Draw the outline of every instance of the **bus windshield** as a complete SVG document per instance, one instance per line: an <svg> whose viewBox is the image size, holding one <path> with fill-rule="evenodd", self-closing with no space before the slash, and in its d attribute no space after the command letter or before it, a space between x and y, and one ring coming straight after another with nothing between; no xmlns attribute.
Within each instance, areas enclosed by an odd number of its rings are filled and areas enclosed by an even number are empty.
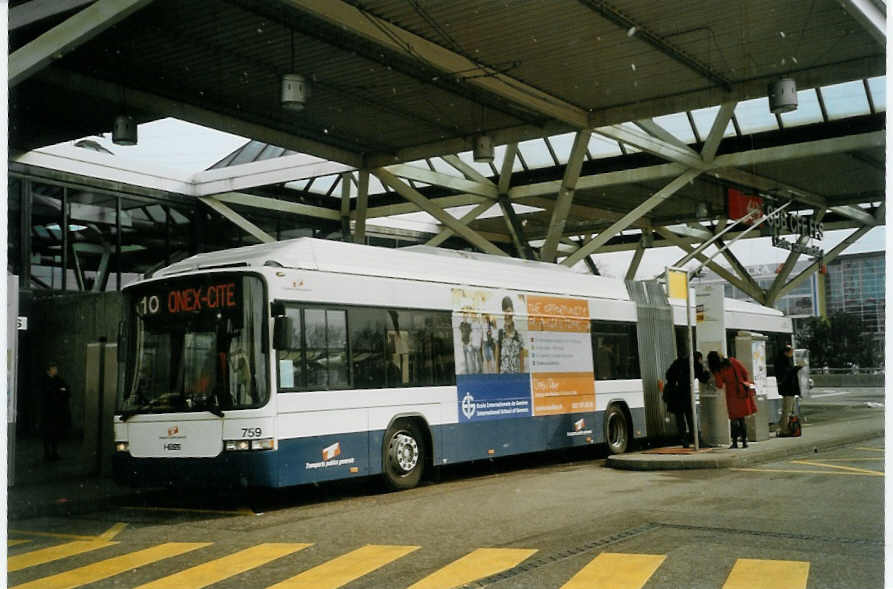
<svg viewBox="0 0 893 589"><path fill-rule="evenodd" d="M264 405L269 399L265 301L262 281L259 277L240 274L205 274L162 281L129 289L127 300L129 320L125 332L126 359L125 382L118 396L117 409L123 414L195 411L209 411L222 416L225 410L253 408Z"/></svg>

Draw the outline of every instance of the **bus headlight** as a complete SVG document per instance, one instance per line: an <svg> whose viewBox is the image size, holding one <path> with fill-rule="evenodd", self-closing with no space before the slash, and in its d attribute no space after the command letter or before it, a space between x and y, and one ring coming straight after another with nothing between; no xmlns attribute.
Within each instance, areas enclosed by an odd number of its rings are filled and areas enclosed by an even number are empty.
<svg viewBox="0 0 893 589"><path fill-rule="evenodd" d="M225 451L237 451L250 450L251 445L249 440L225 440L224 445Z"/></svg>
<svg viewBox="0 0 893 589"><path fill-rule="evenodd" d="M270 450L274 449L274 442L273 438L267 438L265 439L257 439L251 440L251 450Z"/></svg>
<svg viewBox="0 0 893 589"><path fill-rule="evenodd" d="M225 451L265 450L270 450L275 449L275 443L273 438L265 438L261 439L254 439L224 440L224 447Z"/></svg>
<svg viewBox="0 0 893 589"><path fill-rule="evenodd" d="M115 451L118 452L128 452L129 450L129 443L125 441L119 441L115 443Z"/></svg>

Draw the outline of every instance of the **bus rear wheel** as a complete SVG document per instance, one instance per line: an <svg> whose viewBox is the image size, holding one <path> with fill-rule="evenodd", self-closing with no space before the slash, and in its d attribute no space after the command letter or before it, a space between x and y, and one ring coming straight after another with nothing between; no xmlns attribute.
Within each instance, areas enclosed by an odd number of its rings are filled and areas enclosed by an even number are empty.
<svg viewBox="0 0 893 589"><path fill-rule="evenodd" d="M419 482L423 473L427 450L425 444L425 439L418 425L414 421L405 420L396 422L389 427L384 436L382 461L384 481L391 490L403 490L415 487Z"/></svg>
<svg viewBox="0 0 893 589"><path fill-rule="evenodd" d="M604 421L605 437L610 454L620 454L625 453L629 445L630 437L630 429L627 417L623 409L616 405L612 405L607 408Z"/></svg>

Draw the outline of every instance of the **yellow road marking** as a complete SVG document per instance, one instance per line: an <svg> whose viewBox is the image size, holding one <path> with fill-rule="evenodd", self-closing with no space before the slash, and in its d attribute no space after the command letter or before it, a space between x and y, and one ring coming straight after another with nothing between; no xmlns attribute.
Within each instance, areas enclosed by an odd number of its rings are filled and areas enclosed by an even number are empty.
<svg viewBox="0 0 893 589"><path fill-rule="evenodd" d="M77 535L73 534L44 532L27 530L21 530L11 529L7 532L18 534L41 537L47 537L89 541L93 541L97 540L97 536Z"/></svg>
<svg viewBox="0 0 893 589"><path fill-rule="evenodd" d="M116 542L97 541L76 541L49 547L9 557L7 561L8 570L12 572L39 565L117 544Z"/></svg>
<svg viewBox="0 0 893 589"><path fill-rule="evenodd" d="M140 586L138 589L199 589L224 580L230 577L252 569L287 555L304 549L312 545L303 543L264 543L230 555L208 562Z"/></svg>
<svg viewBox="0 0 893 589"><path fill-rule="evenodd" d="M880 452L884 452L884 448L861 447L856 447L855 449L857 450L872 451Z"/></svg>
<svg viewBox="0 0 893 589"><path fill-rule="evenodd" d="M756 587L763 589L806 589L809 567L809 562L746 559L738 559L732 569L722 589L752 589Z"/></svg>
<svg viewBox="0 0 893 589"><path fill-rule="evenodd" d="M503 571L512 568L528 558L538 550L531 549L510 549L482 548L474 551L444 567L412 585L409 589L447 589L460 586Z"/></svg>
<svg viewBox="0 0 893 589"><path fill-rule="evenodd" d="M588 564L564 585L561 589L641 589L666 558L667 555L602 553Z"/></svg>
<svg viewBox="0 0 893 589"><path fill-rule="evenodd" d="M8 539L7 542L7 547L10 547L30 542L32 540L24 539Z"/></svg>
<svg viewBox="0 0 893 589"><path fill-rule="evenodd" d="M800 460L791 461L792 464L798 464L843 470L843 471L860 473L868 475L880 476L884 476L884 472L840 465L829 464L817 462Z"/></svg>
<svg viewBox="0 0 893 589"><path fill-rule="evenodd" d="M870 474L859 472L842 472L832 471L810 470L778 469L743 468L731 468L730 470L736 471L755 472L796 474L827 475L869 476L879 476L883 477L883 473L876 473Z"/></svg>
<svg viewBox="0 0 893 589"><path fill-rule="evenodd" d="M99 535L98 538L101 540L111 540L119 534L127 525L127 523L117 522L110 528L105 532Z"/></svg>
<svg viewBox="0 0 893 589"><path fill-rule="evenodd" d="M250 508L245 508L238 510L223 510L192 508L164 507L142 506L126 506L122 509L149 511L159 511L195 513L230 515L254 515L254 513Z"/></svg>
<svg viewBox="0 0 893 589"><path fill-rule="evenodd" d="M179 555L200 548L210 545L212 543L165 543L145 549L102 561L55 575L39 579L18 586L14 589L68 589L81 586L108 578L154 562Z"/></svg>
<svg viewBox="0 0 893 589"><path fill-rule="evenodd" d="M342 586L416 550L420 546L367 545L272 586L268 589L302 588L313 589L334 589Z"/></svg>

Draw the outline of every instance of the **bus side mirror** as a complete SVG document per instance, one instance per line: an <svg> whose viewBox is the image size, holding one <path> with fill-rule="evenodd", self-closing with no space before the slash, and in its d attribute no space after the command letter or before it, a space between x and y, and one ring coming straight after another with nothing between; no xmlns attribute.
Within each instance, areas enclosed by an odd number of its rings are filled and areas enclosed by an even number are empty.
<svg viewBox="0 0 893 589"><path fill-rule="evenodd" d="M275 317L274 321L273 342L274 349L278 350L289 349L290 345L291 322L287 316L281 315Z"/></svg>

